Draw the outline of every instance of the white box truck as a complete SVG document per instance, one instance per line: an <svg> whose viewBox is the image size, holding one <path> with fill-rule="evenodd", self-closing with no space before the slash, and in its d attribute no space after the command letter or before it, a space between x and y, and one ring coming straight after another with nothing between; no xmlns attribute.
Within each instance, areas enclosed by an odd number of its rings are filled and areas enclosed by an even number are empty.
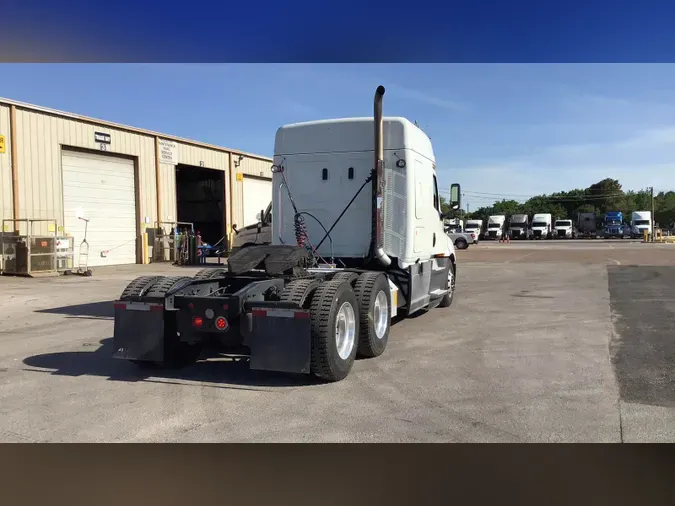
<svg viewBox="0 0 675 506"><path fill-rule="evenodd" d="M497 240L501 239L504 231L506 220L506 215L493 215L488 218L486 233L485 232L484 238L492 240Z"/></svg>
<svg viewBox="0 0 675 506"><path fill-rule="evenodd" d="M534 214L531 227L532 231L532 238L537 239L552 239L552 214Z"/></svg>
<svg viewBox="0 0 675 506"><path fill-rule="evenodd" d="M650 211L634 211L631 216L631 238L642 238L644 235L644 231L647 230L649 234L651 234L652 218Z"/></svg>
<svg viewBox="0 0 675 506"><path fill-rule="evenodd" d="M196 361L203 347L249 349L251 369L315 375L327 381L340 381L350 373L356 356L377 357L386 350L392 318L452 305L455 292L457 256L451 240L445 233L432 144L427 134L403 117L382 118L382 100L385 90L381 85L375 93L374 118L351 118L309 122L284 126L277 131L274 148L272 218L272 244L247 246L229 257L227 269L215 265L192 276L141 276L130 283L115 303L113 357L139 364L182 364ZM460 186L451 186L451 209L460 208Z"/></svg>

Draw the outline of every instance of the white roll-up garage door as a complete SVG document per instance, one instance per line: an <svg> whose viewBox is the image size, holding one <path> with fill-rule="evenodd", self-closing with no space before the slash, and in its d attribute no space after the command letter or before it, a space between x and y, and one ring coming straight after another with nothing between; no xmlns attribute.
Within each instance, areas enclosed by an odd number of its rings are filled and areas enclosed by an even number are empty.
<svg viewBox="0 0 675 506"><path fill-rule="evenodd" d="M272 184L271 180L267 180L244 176L243 183L243 205L244 211L243 213L244 223L238 226L245 226L257 223L256 215L261 211L266 210L272 199Z"/></svg>
<svg viewBox="0 0 675 506"><path fill-rule="evenodd" d="M85 223L80 216L89 220L87 227L87 241L89 245L88 266L116 265L136 263L136 235L137 227L134 162L125 158L64 150L62 156L64 223L66 233L74 237L74 267L77 267L80 244L84 237Z"/></svg>

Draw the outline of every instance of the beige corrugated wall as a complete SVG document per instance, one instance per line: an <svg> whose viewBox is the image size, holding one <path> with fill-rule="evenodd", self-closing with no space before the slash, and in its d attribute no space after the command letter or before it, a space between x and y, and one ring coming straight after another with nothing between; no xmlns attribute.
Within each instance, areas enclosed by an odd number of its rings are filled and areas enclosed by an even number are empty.
<svg viewBox="0 0 675 506"><path fill-rule="evenodd" d="M139 226L147 216L152 224L158 221L157 183L155 153L157 141L153 132L139 132L97 124L95 119L81 119L62 116L56 111L34 110L25 104L16 107L16 139L17 149L19 218L56 219L59 226L63 225L63 196L61 166L62 149L70 147L92 150L97 153L102 153L93 133L108 133L111 137L111 143L104 153L135 157L138 176L137 192L139 204L138 214ZM258 159L244 155L240 161L238 152L231 162L228 150L214 149L173 141L178 143L179 163L200 166L225 172L226 213L228 226L243 219L243 183L236 180L236 172L271 179L271 159ZM0 155L0 219L13 217L13 204L11 170L10 105L3 103L0 107L0 134L5 136L6 152ZM161 220L172 221L176 218L175 165L160 164L159 191ZM46 230L36 229L35 233L46 232Z"/></svg>
<svg viewBox="0 0 675 506"><path fill-rule="evenodd" d="M111 142L104 153L129 155L137 158L138 184L138 218L141 222L148 216L151 222L156 221L155 145L153 137L97 126L79 121L16 108L19 187L19 210L20 218L56 219L60 227L63 223L63 199L61 165L61 156L62 146L90 149L102 154L99 144L95 142L95 132L111 134Z"/></svg>
<svg viewBox="0 0 675 506"><path fill-rule="evenodd" d="M271 161L253 159L244 157L241 161L238 167L233 164L233 172L231 179L234 190L233 195L234 203L233 210L234 214L233 218L235 223L241 223L243 220L243 203L245 197L243 191L243 181L237 181L236 173L240 173L246 175L261 177L271 180L272 176L271 166L273 162ZM234 161L239 163L239 157L235 155Z"/></svg>
<svg viewBox="0 0 675 506"><path fill-rule="evenodd" d="M0 135L4 136L5 140L5 153L0 153L0 220L13 218L12 182L11 169L11 150L10 127L10 107L2 105L0 105Z"/></svg>

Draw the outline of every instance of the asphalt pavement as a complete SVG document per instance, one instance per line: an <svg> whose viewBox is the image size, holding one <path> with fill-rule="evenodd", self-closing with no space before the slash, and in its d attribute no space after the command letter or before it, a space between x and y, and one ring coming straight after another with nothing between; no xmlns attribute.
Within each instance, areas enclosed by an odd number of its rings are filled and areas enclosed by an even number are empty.
<svg viewBox="0 0 675 506"><path fill-rule="evenodd" d="M24 279L0 277L0 301L4 310L0 316L0 441L127 442L267 442L271 441L330 442L635 442L675 441L675 399L673 395L673 332L675 247L621 242L605 247L554 243L531 246L480 244L459 253L458 292L450 309L438 308L394 324L386 354L374 360L358 360L350 376L340 383L320 384L308 378L250 371L246 362L235 357L212 357L177 372L142 371L132 364L112 359L112 301L133 278L146 273L191 274L198 270L159 265L98 269L91 278ZM639 258L648 258L650 265L640 265Z"/></svg>

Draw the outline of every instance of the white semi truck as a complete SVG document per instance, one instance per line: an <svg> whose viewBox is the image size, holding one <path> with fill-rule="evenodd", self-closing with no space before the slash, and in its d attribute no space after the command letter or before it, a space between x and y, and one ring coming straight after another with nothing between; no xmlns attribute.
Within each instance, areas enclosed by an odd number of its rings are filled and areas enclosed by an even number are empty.
<svg viewBox="0 0 675 506"><path fill-rule="evenodd" d="M434 154L429 137L404 117L382 118L382 100L385 90L381 85L375 93L374 118L354 118L308 122L281 127L276 133L273 171L272 245L253 245L229 256L227 268L205 268L193 277L141 276L130 283L115 304L114 357L142 364L184 364L196 360L205 346L248 350L250 369L312 374L327 381L341 381L351 370L356 356L375 357L383 353L387 345L392 317L451 306L455 292L457 260L453 243L444 231ZM450 203L453 210L460 208L460 185L452 185Z"/></svg>
<svg viewBox="0 0 675 506"><path fill-rule="evenodd" d="M477 244L479 240L482 236L482 230L483 224L482 220L467 220L464 230L465 232L474 234L475 238L474 244Z"/></svg>
<svg viewBox="0 0 675 506"><path fill-rule="evenodd" d="M509 222L509 232L511 239L529 239L531 235L531 230L529 226L529 218L527 214L515 214L511 216Z"/></svg>
<svg viewBox="0 0 675 506"><path fill-rule="evenodd" d="M564 219L560 220L556 220L554 226L555 230L554 237L557 239L576 239L576 230L573 223L572 219Z"/></svg>
<svg viewBox="0 0 675 506"><path fill-rule="evenodd" d="M487 227L486 232L484 236L486 239L497 240L501 239L505 228L506 220L506 215L494 215L488 217Z"/></svg>
<svg viewBox="0 0 675 506"><path fill-rule="evenodd" d="M646 229L650 235L652 228L652 219L651 212L647 211L636 211L632 213L630 227L631 225L631 238L641 238L644 236L644 232Z"/></svg>
<svg viewBox="0 0 675 506"><path fill-rule="evenodd" d="M531 227L532 231L532 237L535 239L552 239L552 214L534 214Z"/></svg>

